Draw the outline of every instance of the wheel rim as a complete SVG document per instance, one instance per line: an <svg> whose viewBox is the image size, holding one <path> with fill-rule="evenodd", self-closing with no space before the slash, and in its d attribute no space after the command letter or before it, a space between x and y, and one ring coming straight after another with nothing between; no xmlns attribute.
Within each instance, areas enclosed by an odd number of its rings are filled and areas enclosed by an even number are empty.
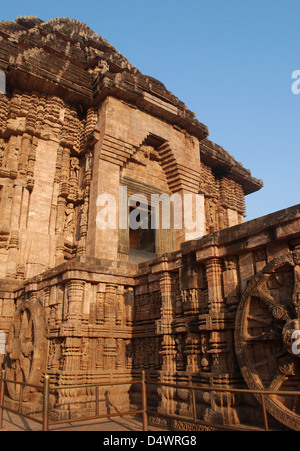
<svg viewBox="0 0 300 451"><path fill-rule="evenodd" d="M300 329L299 308L300 279L299 278L298 253L287 253L268 264L261 273L251 279L242 297L236 316L235 339L236 352L240 368L248 387L253 390L296 391L300 390L300 359L292 351L292 331ZM265 399L268 412L283 424L295 430L300 430L300 397L296 397L284 395L267 395ZM259 402L261 397L257 396Z"/></svg>
<svg viewBox="0 0 300 451"><path fill-rule="evenodd" d="M39 384L45 367L46 355L46 346L47 344L45 330L45 317L43 309L38 302L27 300L20 305L15 314L9 331L7 343L7 353L5 361L6 376L8 380L13 380L35 385ZM12 399L18 400L20 393L20 384L7 383L7 389ZM35 390L30 387L24 387L23 394L23 401L29 400L30 394Z"/></svg>

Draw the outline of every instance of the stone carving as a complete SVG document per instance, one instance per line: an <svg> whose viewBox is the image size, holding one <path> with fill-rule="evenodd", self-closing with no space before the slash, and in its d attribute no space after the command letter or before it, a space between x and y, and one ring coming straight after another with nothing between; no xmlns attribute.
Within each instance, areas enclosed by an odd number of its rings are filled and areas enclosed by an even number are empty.
<svg viewBox="0 0 300 451"><path fill-rule="evenodd" d="M253 389L278 390L297 390L299 383L299 357L292 352L292 333L300 328L298 305L298 296L293 293L298 292L296 275L299 271L297 254L291 252L277 258L264 268L263 272L252 279L244 293L238 309L236 321L236 351L241 370L249 387ZM293 429L300 430L300 408L297 398L283 396L267 396L266 401L268 411L277 419Z"/></svg>
<svg viewBox="0 0 300 451"><path fill-rule="evenodd" d="M7 353L4 362L8 377L39 385L45 373L50 375L52 384L65 387L51 399L55 419L76 418L95 411L95 393L94 389L71 390L69 385L128 381L146 369L148 379L163 382L189 383L227 388L297 388L300 360L290 352L292 330L299 327L300 297L300 214L298 206L244 225L245 196L261 188L262 182L256 179L225 150L208 139L208 128L196 119L194 114L159 81L142 74L109 44L85 25L71 19L55 19L45 23L38 19L24 17L12 22L1 22L0 70L6 70L10 88L9 95L0 95L0 326L7 336ZM203 194L200 219L207 236L187 242L186 227L165 229L161 225L151 236L152 261L140 253L141 260L130 259L130 228L100 230L97 226L98 196L107 192L120 201L120 186L126 187L128 196L141 193L148 201L152 195ZM196 395L197 415L200 419L222 424L243 423L253 419L260 425L256 399L205 391ZM149 404L156 412L192 416L189 390L154 386L149 391ZM136 389L127 385L99 391L100 413L128 411L131 403L139 403ZM271 396L267 403L268 412L288 428L299 429L298 400ZM34 410L38 401L34 390L26 389L24 393L25 408ZM18 387L10 382L7 402L18 404Z"/></svg>
<svg viewBox="0 0 300 451"><path fill-rule="evenodd" d="M8 334L7 343L7 355L5 361L6 370L8 379L35 385L39 385L46 363L47 342L46 340L45 317L44 311L33 294L30 299L22 302L15 314ZM14 399L19 400L20 385L10 384L7 386L10 396ZM33 390L25 386L23 396L25 401L30 399L30 392Z"/></svg>

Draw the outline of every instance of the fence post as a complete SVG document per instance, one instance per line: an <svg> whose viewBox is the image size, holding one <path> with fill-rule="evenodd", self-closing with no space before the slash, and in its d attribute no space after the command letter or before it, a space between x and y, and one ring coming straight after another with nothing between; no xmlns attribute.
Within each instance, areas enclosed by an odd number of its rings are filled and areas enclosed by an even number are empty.
<svg viewBox="0 0 300 451"><path fill-rule="evenodd" d="M195 391L192 387L191 389L192 397L193 413L193 418L196 423L197 420L197 413L196 402Z"/></svg>
<svg viewBox="0 0 300 451"><path fill-rule="evenodd" d="M99 387L97 384L95 388L96 402L96 417L100 416L99 415Z"/></svg>
<svg viewBox="0 0 300 451"><path fill-rule="evenodd" d="M260 394L261 399L261 403L263 412L264 423L265 431L269 431L268 421L266 408L265 397L263 393Z"/></svg>
<svg viewBox="0 0 300 451"><path fill-rule="evenodd" d="M18 412L22 414L22 409L23 399L23 395L24 387L21 383L20 387L19 402L19 407Z"/></svg>
<svg viewBox="0 0 300 451"><path fill-rule="evenodd" d="M4 402L5 386L5 382L6 372L7 371L3 370L1 372L0 392L0 431L3 430L3 424Z"/></svg>
<svg viewBox="0 0 300 451"><path fill-rule="evenodd" d="M48 431L49 429L49 392L50 380L50 376L46 374L44 377L43 390L43 421L42 430L44 431Z"/></svg>
<svg viewBox="0 0 300 451"><path fill-rule="evenodd" d="M147 407L147 394L146 383L145 372L143 369L142 374L141 386L142 406L142 411L143 427L143 431L148 431L148 426Z"/></svg>

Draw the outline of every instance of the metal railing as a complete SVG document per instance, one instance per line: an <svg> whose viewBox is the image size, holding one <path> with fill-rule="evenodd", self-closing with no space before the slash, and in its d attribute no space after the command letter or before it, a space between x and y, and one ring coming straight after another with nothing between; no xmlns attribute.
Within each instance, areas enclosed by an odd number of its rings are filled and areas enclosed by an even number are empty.
<svg viewBox="0 0 300 451"><path fill-rule="evenodd" d="M266 406L266 397L274 395L281 396L300 396L300 391L279 391L224 388L208 386L200 386L189 384L178 384L159 382L150 380L146 380L145 371L141 371L141 380L132 380L124 382L112 383L105 382L100 384L77 384L51 387L49 374L44 376L43 385L34 385L6 379L5 369L1 373L0 392L0 430L3 429L3 413L6 411L19 415L40 424L43 431L48 431L51 426L84 421L109 418L142 415L142 419L143 431L148 431L148 416L154 416L191 423L217 429L233 431L250 430L257 430L257 427L242 425L229 425L215 424L204 421L197 418L197 409L195 392L199 391L204 392L208 392L256 395L260 397L264 430L270 431ZM86 417L74 418L57 421L50 420L51 407L49 401L50 394L54 394L61 390L82 389L95 388L95 415ZM167 414L150 410L147 405L147 386L151 385L161 387L167 387L188 390L191 392L192 418L178 415ZM121 413L115 413L100 415L99 404L99 391L100 387L107 387L127 385L133 385L140 384L141 404L141 409L129 411ZM25 387L33 388L42 393L42 419L37 418L23 412L23 393ZM18 406L17 410L11 408L5 405L5 384L12 383L20 386Z"/></svg>
<svg viewBox="0 0 300 451"><path fill-rule="evenodd" d="M148 415L163 417L175 420L183 421L216 429L232 431L239 431L243 430L248 431L258 429L257 427L249 426L244 425L244 426L227 425L211 423L198 419L197 416L196 399L195 392L197 391L206 392L231 393L258 395L260 396L264 427L264 431L269 431L269 425L265 397L269 395L284 395L299 396L300 392L286 391L251 390L249 389L235 389L204 386L195 386L191 384L177 384L149 381L145 381L150 385L169 387L171 388L188 390L191 392L192 404L192 413L193 419L184 416L159 413L150 410L146 410Z"/></svg>
<svg viewBox="0 0 300 451"><path fill-rule="evenodd" d="M105 419L115 417L120 417L142 415L143 432L148 430L147 403L147 397L145 376L145 372L142 370L141 380L132 380L124 382L114 383L109 382L93 384L77 384L51 387L50 382L50 376L46 374L43 381L43 385L35 385L17 381L6 379L5 369L1 371L0 393L0 430L3 429L4 410L13 413L37 423L42 426L42 431L48 431L51 426L77 422L82 422L90 420ZM50 394L54 394L61 390L82 389L92 389L95 388L95 415L90 415L85 417L66 419L59 421L54 421L50 420L51 407L49 402ZM99 403L99 391L100 387L107 387L127 385L133 385L140 384L141 388L141 402L142 408L139 410L135 410L119 413L111 413L100 416ZM42 393L43 398L42 405L42 417L41 419L29 414L24 413L23 408L23 393L25 387L33 388ZM13 409L5 405L5 385L11 383L20 386L18 409Z"/></svg>

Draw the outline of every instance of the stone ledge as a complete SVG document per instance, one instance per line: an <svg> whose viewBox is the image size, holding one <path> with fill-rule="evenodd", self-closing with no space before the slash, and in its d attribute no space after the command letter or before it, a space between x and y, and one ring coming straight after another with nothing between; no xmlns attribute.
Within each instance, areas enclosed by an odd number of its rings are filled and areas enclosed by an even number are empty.
<svg viewBox="0 0 300 451"><path fill-rule="evenodd" d="M182 254L199 251L210 246L221 246L236 243L237 247L242 244L241 250L248 246L250 238L252 237L268 233L268 242L278 239L284 239L291 238L295 235L299 235L300 230L297 223L300 221L300 204L299 204L292 207L246 222L206 236L200 239L182 243L181 248ZM254 245L259 246L258 240Z"/></svg>

